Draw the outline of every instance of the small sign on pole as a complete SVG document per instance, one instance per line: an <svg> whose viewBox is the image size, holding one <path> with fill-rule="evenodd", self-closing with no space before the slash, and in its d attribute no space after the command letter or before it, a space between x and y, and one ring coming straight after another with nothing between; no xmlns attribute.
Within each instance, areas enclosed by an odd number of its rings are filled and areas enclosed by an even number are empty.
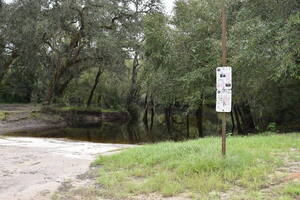
<svg viewBox="0 0 300 200"><path fill-rule="evenodd" d="M217 79L216 88L216 111L219 112L223 113L227 113L231 112L232 108L232 68L230 67L218 67L217 70L216 81Z"/></svg>

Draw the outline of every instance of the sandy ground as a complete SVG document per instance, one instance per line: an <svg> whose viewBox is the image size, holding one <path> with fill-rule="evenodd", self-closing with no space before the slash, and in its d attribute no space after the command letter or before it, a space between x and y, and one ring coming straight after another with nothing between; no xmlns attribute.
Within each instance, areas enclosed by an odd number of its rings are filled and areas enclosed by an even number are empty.
<svg viewBox="0 0 300 200"><path fill-rule="evenodd" d="M101 144L82 142L78 142L55 139L28 138L6 137L0 137L0 200L46 200L50 199L55 190L63 183L67 181L71 181L79 175L84 173L88 170L91 163L99 154L110 154L122 149L132 147L129 145L105 144Z"/></svg>

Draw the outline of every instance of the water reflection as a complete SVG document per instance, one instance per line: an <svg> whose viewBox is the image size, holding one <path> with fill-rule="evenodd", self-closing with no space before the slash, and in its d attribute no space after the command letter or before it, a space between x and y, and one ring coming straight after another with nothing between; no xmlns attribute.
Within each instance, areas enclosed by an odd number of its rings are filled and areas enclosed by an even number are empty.
<svg viewBox="0 0 300 200"><path fill-rule="evenodd" d="M80 141L84 141L100 143L107 143L130 144L153 143L163 141L178 141L195 138L198 136L197 128L193 118L190 119L189 128L189 136L187 136L186 118L177 119L170 132L167 127L164 120L157 117L153 127L150 131L143 122L142 120L136 121L130 121L127 123L101 123L98 127L88 128L72 128L60 129L41 131L24 131L16 133L6 134L9 136L33 137L52 138L63 138Z"/></svg>

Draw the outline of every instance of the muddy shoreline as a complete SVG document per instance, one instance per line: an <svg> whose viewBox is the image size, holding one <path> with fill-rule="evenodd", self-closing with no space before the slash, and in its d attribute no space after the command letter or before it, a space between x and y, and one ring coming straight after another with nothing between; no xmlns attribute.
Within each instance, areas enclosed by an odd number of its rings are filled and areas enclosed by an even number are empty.
<svg viewBox="0 0 300 200"><path fill-rule="evenodd" d="M93 127L101 126L101 122L126 123L128 120L128 114L125 112L106 112L82 110L63 110L55 109L47 107L43 107L27 105L6 105L0 104L0 135L2 134L18 132L27 131L42 131L54 129L60 129L68 127L76 128Z"/></svg>

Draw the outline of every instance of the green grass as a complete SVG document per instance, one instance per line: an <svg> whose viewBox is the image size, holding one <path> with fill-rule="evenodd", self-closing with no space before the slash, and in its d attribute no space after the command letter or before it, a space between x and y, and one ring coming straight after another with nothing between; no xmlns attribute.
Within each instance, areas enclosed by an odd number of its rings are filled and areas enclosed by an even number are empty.
<svg viewBox="0 0 300 200"><path fill-rule="evenodd" d="M300 197L300 182L294 182L296 183L291 183L285 186L284 190L283 188L283 193L292 197L298 197L296 196Z"/></svg>
<svg viewBox="0 0 300 200"><path fill-rule="evenodd" d="M119 154L108 156L101 156L95 162L96 165L101 165L98 181L102 185L102 189L101 193L105 196L111 196L117 198L148 193L156 193L165 196L173 196L182 193L189 193L193 196L200 196L204 197L213 191L218 192L225 191L233 186L256 192L260 190L263 185L267 184L265 178L278 167L284 164L282 157L284 153L288 153L291 148L300 148L300 134L275 135L265 134L264 135L247 137L228 137L228 153L225 159L220 155L220 138L208 138L183 142L168 142L151 145L147 145L127 150Z"/></svg>
<svg viewBox="0 0 300 200"><path fill-rule="evenodd" d="M4 121L6 118L6 113L5 112L0 110L0 121Z"/></svg>

